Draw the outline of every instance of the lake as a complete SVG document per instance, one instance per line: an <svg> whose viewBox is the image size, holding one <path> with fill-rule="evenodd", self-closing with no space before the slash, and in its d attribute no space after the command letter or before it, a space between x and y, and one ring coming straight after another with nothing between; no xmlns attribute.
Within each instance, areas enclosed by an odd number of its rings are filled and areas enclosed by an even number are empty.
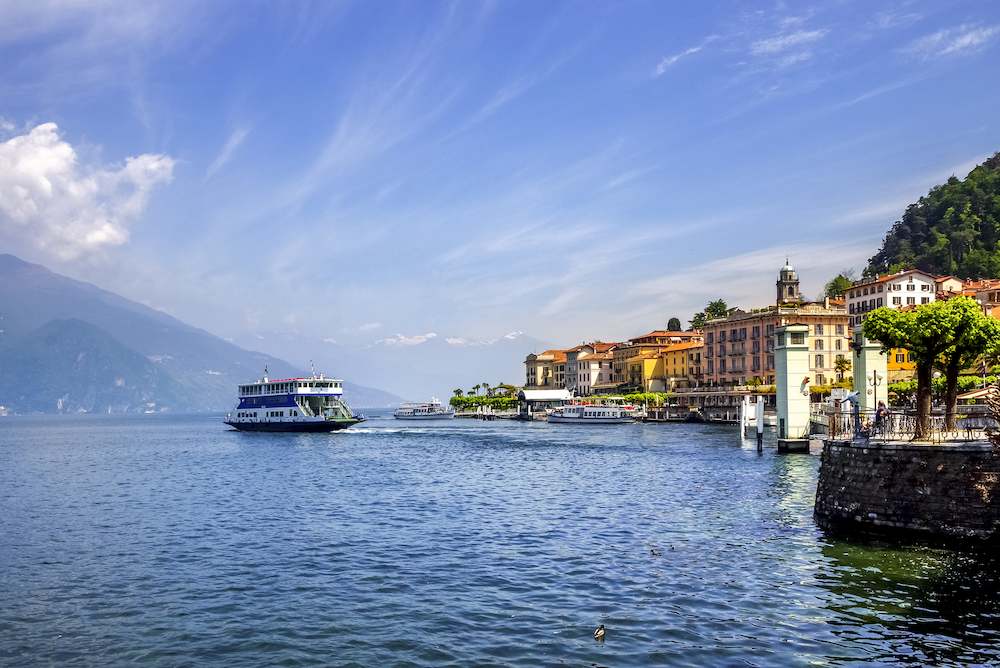
<svg viewBox="0 0 1000 668"><path fill-rule="evenodd" d="M418 424L376 418L348 431L326 435L248 434L228 430L216 416L84 417L0 418L0 662L10 665L472 666L747 666L1000 663L1000 570L994 560L939 549L878 546L828 540L811 519L819 458L808 455L777 455L770 442L762 455L731 426L668 424L589 426L459 420ZM596 643L591 632L602 622L608 628L605 643Z"/></svg>

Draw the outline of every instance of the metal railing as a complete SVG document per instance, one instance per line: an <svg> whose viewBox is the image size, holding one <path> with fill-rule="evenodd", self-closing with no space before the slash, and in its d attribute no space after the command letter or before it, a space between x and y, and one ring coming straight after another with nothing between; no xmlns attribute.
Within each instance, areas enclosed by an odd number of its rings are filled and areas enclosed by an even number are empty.
<svg viewBox="0 0 1000 668"><path fill-rule="evenodd" d="M831 438L840 438L880 442L916 440L918 429L918 416L912 411L891 410L880 415L875 410L867 410L854 413L837 412L825 408L819 411L813 410L810 415L811 433L827 435ZM927 428L920 441L936 443L982 440L986 438L986 430L1000 427L993 418L982 414L958 414L953 428L947 428L945 415L933 414L928 417Z"/></svg>

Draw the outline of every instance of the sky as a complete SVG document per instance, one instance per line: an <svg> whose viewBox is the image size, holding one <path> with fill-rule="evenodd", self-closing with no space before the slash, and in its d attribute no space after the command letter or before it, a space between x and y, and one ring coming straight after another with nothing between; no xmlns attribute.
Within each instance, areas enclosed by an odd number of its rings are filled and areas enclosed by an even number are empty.
<svg viewBox="0 0 1000 668"><path fill-rule="evenodd" d="M585 339L621 340L664 325L671 315L686 320L712 298L749 309L773 301L776 272L788 256L812 296L841 269L862 268L904 206L952 174L960 176L1000 148L1000 3L992 2L565 2L133 2L10 0L0 4L0 249L119 293L223 336L241 340L253 332L263 350L274 331L356 346L418 346L431 338L462 346L522 331L539 340L571 345Z"/></svg>

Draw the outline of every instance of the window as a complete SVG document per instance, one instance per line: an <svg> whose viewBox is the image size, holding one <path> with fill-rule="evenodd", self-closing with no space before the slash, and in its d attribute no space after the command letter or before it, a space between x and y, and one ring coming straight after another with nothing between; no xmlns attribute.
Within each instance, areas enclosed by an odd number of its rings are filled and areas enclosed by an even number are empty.
<svg viewBox="0 0 1000 668"><path fill-rule="evenodd" d="M814 329L817 336L822 336L824 333L824 326L821 324L816 324Z"/></svg>
<svg viewBox="0 0 1000 668"><path fill-rule="evenodd" d="M805 334L801 332L792 332L790 339L791 344L795 345L796 344L800 344L798 345L804 344L805 340Z"/></svg>
<svg viewBox="0 0 1000 668"><path fill-rule="evenodd" d="M826 384L826 380L824 375L820 374L819 373L816 377L816 384L820 385L824 385Z"/></svg>
<svg viewBox="0 0 1000 668"><path fill-rule="evenodd" d="M916 287L915 283L910 282L912 283L908 283L906 287L907 291L915 291Z"/></svg>
<svg viewBox="0 0 1000 668"><path fill-rule="evenodd" d="M843 324L839 324L837 325L836 326L836 334L839 335L843 335L845 330Z"/></svg>
<svg viewBox="0 0 1000 668"><path fill-rule="evenodd" d="M877 301L877 305L878 307L882 307L883 305L883 300L882 298L878 298Z"/></svg>
<svg viewBox="0 0 1000 668"><path fill-rule="evenodd" d="M815 358L815 367L818 368L823 368L824 366L824 356L822 355L816 355Z"/></svg>
<svg viewBox="0 0 1000 668"><path fill-rule="evenodd" d="M921 304L925 304L929 303L929 297L922 297L921 300Z"/></svg>
<svg viewBox="0 0 1000 668"><path fill-rule="evenodd" d="M901 364L905 362L905 354L901 353L896 353L895 358L896 363Z"/></svg>
<svg viewBox="0 0 1000 668"><path fill-rule="evenodd" d="M820 350L820 351L824 349L824 341L821 339L816 339L815 342L815 350Z"/></svg>
<svg viewBox="0 0 1000 668"><path fill-rule="evenodd" d="M907 297L907 305L915 305L915 297Z"/></svg>
<svg viewBox="0 0 1000 668"><path fill-rule="evenodd" d="M835 342L835 346L836 350L842 350L843 339L837 339Z"/></svg>
<svg viewBox="0 0 1000 668"><path fill-rule="evenodd" d="M892 301L893 305L901 305L902 303L902 298L897 296L893 296Z"/></svg>

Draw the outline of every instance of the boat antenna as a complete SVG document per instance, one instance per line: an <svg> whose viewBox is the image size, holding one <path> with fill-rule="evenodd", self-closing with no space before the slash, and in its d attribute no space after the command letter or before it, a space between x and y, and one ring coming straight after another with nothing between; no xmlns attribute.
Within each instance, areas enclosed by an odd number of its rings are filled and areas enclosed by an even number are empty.
<svg viewBox="0 0 1000 668"><path fill-rule="evenodd" d="M315 367L313 360L310 360L311 373L313 378L316 376Z"/></svg>
<svg viewBox="0 0 1000 668"><path fill-rule="evenodd" d="M264 372L264 379L263 377L264 382L268 382L268 367L265 363Z"/></svg>

